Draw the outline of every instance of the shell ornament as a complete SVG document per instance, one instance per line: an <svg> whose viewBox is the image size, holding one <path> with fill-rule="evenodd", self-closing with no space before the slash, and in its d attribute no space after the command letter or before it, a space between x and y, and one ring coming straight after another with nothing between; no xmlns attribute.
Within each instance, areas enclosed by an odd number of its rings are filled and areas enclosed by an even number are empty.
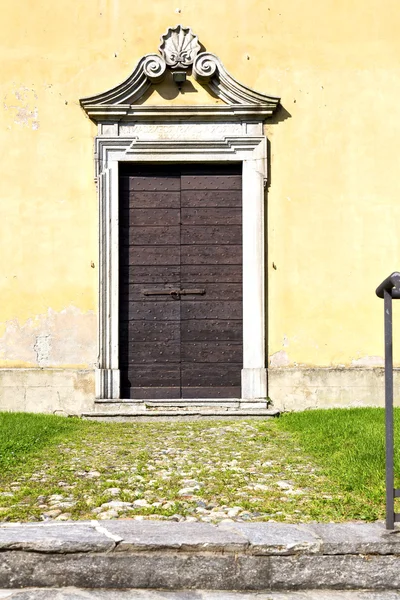
<svg viewBox="0 0 400 600"><path fill-rule="evenodd" d="M169 28L166 33L161 38L161 44L159 50L167 65L173 68L187 68L192 65L198 53L201 49L197 36L192 32L190 28L179 25L173 28Z"/></svg>

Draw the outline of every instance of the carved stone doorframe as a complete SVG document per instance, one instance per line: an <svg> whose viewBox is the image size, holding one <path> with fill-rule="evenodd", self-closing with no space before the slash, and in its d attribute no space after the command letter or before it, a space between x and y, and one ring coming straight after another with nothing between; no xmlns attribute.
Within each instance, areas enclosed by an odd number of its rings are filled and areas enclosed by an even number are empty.
<svg viewBox="0 0 400 600"><path fill-rule="evenodd" d="M265 347L266 324L265 313L265 288L264 189L267 178L267 146L262 123L275 112L280 99L259 94L240 84L228 74L217 57L208 53L198 53L200 47L190 29L177 26L162 36L160 55L144 56L128 80L110 91L81 101L82 107L98 125L95 150L99 203L99 287L98 366L96 370L96 398L117 400L120 396L119 347L118 331L119 327L119 221L118 206L119 164L123 162L217 163L242 162L243 284L243 347L242 398L254 401L267 398L267 385ZM168 67L173 69L178 63L181 69L192 67L192 74L228 104L200 106L154 106L134 104L154 82L160 81ZM171 39L175 39L173 49L180 45L190 51L190 56L182 52L176 56L168 50Z"/></svg>

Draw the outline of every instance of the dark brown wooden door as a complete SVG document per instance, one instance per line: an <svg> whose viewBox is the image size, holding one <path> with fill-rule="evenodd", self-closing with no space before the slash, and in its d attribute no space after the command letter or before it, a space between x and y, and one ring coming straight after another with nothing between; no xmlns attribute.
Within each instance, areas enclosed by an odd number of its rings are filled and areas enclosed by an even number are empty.
<svg viewBox="0 0 400 600"><path fill-rule="evenodd" d="M242 289L241 170L239 165L209 167L201 166L179 169L174 166L158 166L142 168L129 165L120 170L120 346L121 398L158 399L239 397L242 362Z"/></svg>

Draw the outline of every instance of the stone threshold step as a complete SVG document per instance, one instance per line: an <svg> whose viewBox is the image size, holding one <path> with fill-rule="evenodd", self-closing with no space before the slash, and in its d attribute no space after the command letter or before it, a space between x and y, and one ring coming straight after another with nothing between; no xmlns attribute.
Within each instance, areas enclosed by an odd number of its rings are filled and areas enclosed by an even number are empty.
<svg viewBox="0 0 400 600"><path fill-rule="evenodd" d="M234 402L230 401L210 402L201 400L191 401L169 401L165 400L161 401L155 400L149 400L131 403L127 401L122 402L118 401L96 401L94 406L95 410L115 410L116 408L130 410L143 410L155 408L167 409L190 409L197 408L226 409L228 408L235 409L241 408L241 404L238 400ZM250 406L247 402L244 408L258 408L267 409L266 403L251 403Z"/></svg>
<svg viewBox="0 0 400 600"><path fill-rule="evenodd" d="M400 591L368 591L362 590L354 591L332 590L308 590L288 592L253 592L245 593L237 592L197 590L173 591L164 591L140 589L130 589L122 590L103 589L99 590L71 588L31 588L23 590L0 590L0 600L7 600L400 600Z"/></svg>
<svg viewBox="0 0 400 600"><path fill-rule="evenodd" d="M173 408L168 410L162 409L140 410L133 410L104 411L97 410L93 412L86 412L81 414L83 418L92 420L113 421L142 421L169 420L219 419L252 418L271 418L279 416L280 410L258 409L208 409L177 409Z"/></svg>
<svg viewBox="0 0 400 600"><path fill-rule="evenodd" d="M192 399L150 399L146 400L100 399L95 399L95 408L111 408L117 406L133 408L145 408L154 407L167 408L172 407L187 408L196 407L228 408L243 408L248 409L252 408L263 409L268 409L268 403L265 401L257 401L249 399L202 398L196 398Z"/></svg>
<svg viewBox="0 0 400 600"><path fill-rule="evenodd" d="M195 398L161 399L115 399L95 399L95 404L112 404L116 403L127 404L146 404L150 403L165 404L178 404L195 403L199 402L203 403L214 404L226 403L228 404L244 402L249 402L266 405L266 400L257 401L238 398Z"/></svg>
<svg viewBox="0 0 400 600"><path fill-rule="evenodd" d="M255 592L317 590L400 590L400 535L386 532L382 523L302 524L225 522L215 525L208 523L121 520L56 523L0 524L0 588L59 587L131 589L136 588L150 590L223 590L241 592Z"/></svg>

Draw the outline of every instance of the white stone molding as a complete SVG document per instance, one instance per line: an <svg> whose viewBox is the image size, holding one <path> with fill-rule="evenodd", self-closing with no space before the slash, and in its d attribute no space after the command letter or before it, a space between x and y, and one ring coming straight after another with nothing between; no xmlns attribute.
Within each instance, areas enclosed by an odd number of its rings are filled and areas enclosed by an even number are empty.
<svg viewBox="0 0 400 600"><path fill-rule="evenodd" d="M148 54L141 58L131 75L121 84L105 92L89 98L83 99L80 102L85 111L91 116L90 111L91 104L103 106L123 106L132 104L141 98L147 91L152 83L156 83L163 80L166 70L166 64L162 57L156 54Z"/></svg>
<svg viewBox="0 0 400 600"><path fill-rule="evenodd" d="M264 189L267 176L267 146L262 123L274 113L279 104L279 99L256 92L238 82L229 75L215 55L199 51L198 39L189 28L178 26L168 30L161 39L160 54L149 54L141 59L130 77L122 84L102 94L81 100L81 105L91 119L98 123L98 136L95 143L95 157L99 199L99 316L98 337L99 355L96 376L96 398L117 399L120 394L119 348L119 294L118 261L119 257L118 170L121 162L222 163L234 161L242 163L243 201L243 347L242 398L252 400L265 399L267 395L265 348L266 323L265 318L265 291ZM154 83L160 82L169 68L190 68L195 78L226 103L221 105L191 106L168 105L156 106L135 104Z"/></svg>
<svg viewBox="0 0 400 600"><path fill-rule="evenodd" d="M96 397L101 398L119 398L118 305L118 229L119 225L118 204L118 164L124 162L170 162L174 163L207 162L241 162L243 166L243 348L242 397L246 399L266 399L267 393L265 354L265 301L264 297L265 281L264 248L264 186L267 175L267 157L266 138L262 135L226 136L214 139L201 138L201 126L194 123L192 133L189 125L185 125L185 140L177 140L171 131L170 139L157 139L153 125L141 124L143 137L112 137L100 136L96 138L96 160L98 173L100 209L99 352L99 367L96 377ZM235 124L226 123L227 130L230 124L235 132Z"/></svg>
<svg viewBox="0 0 400 600"><path fill-rule="evenodd" d="M180 68L185 69L192 65L201 47L198 41L198 37L189 28L178 25L173 28L168 28L167 32L161 36L161 43L159 47L159 52L164 59L167 65L173 68Z"/></svg>
<svg viewBox="0 0 400 600"><path fill-rule="evenodd" d="M119 233L118 224L119 220L118 211L118 162L107 161L104 165L101 159L97 161L98 169L99 217L99 300L98 327L98 364L95 375L95 388L96 398L120 398L119 344L118 334L119 318Z"/></svg>
<svg viewBox="0 0 400 600"><path fill-rule="evenodd" d="M196 80L207 85L214 94L228 104L237 105L259 105L268 106L273 113L279 103L279 99L259 93L240 83L228 73L217 56L207 52L203 52L197 56L194 62L193 69L193 75Z"/></svg>
<svg viewBox="0 0 400 600"><path fill-rule="evenodd" d="M271 116L279 106L280 99L257 92L240 83L229 74L215 55L207 52L198 52L200 48L197 37L187 28L177 25L161 37L160 54L148 54L140 59L133 72L124 82L108 91L91 97L81 99L81 105L91 119L97 122L106 120L123 119L137 120L150 117L156 113L155 119L170 117L174 119L187 118L191 115L204 116L212 119L229 117L234 119L240 116L248 117L252 114L265 117ZM193 76L229 106L212 106L194 107L187 111L178 106L158 107L151 107L144 105L134 106L153 84L163 80L168 69L175 69L179 67L186 70L192 67Z"/></svg>

